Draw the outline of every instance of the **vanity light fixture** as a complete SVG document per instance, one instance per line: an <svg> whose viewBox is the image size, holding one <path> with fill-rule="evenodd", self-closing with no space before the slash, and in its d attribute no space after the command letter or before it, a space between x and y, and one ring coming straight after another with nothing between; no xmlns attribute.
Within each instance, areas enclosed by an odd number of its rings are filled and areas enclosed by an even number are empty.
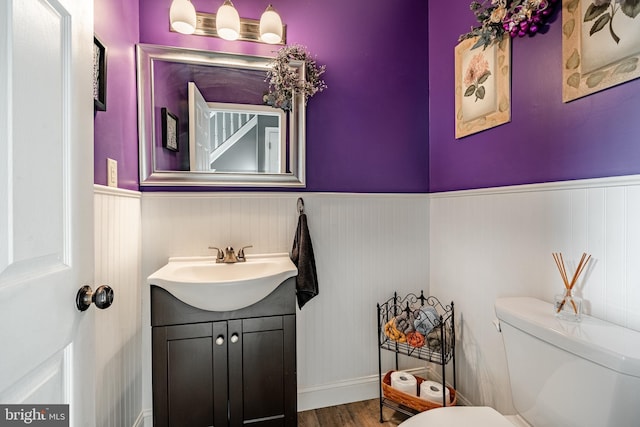
<svg viewBox="0 0 640 427"><path fill-rule="evenodd" d="M286 28L280 16L270 3L263 13L260 20L240 17L231 0L225 0L218 10L216 14L197 12L189 0L173 0L170 11L171 31L183 33L222 38L226 40L237 40L286 45ZM193 31L186 24L193 22ZM189 13L181 11L189 9Z"/></svg>
<svg viewBox="0 0 640 427"><path fill-rule="evenodd" d="M196 28L196 12L194 7L190 0L173 0L173 1L170 7L170 17L171 29L182 34L193 34Z"/></svg>
<svg viewBox="0 0 640 427"><path fill-rule="evenodd" d="M282 19L270 3L263 13L260 20L260 36L263 41L270 44L277 44L282 40L283 30Z"/></svg>
<svg viewBox="0 0 640 427"><path fill-rule="evenodd" d="M240 32L240 16L230 0L225 0L223 4L219 8L216 15L216 30L219 36L220 37L226 40L234 40L238 39Z"/></svg>

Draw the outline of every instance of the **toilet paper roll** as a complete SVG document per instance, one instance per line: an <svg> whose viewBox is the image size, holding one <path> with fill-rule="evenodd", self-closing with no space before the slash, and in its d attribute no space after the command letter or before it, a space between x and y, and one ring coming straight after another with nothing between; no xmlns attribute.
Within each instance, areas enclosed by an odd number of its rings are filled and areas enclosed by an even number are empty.
<svg viewBox="0 0 640 427"><path fill-rule="evenodd" d="M420 392L419 397L425 400L442 405L443 405L443 389L444 387L446 402L449 403L450 401L450 390L439 383L434 381L423 381L420 385Z"/></svg>
<svg viewBox="0 0 640 427"><path fill-rule="evenodd" d="M391 373L391 387L403 392L409 394L413 396L417 396L417 382L416 378L412 375L408 373L401 371L396 371Z"/></svg>

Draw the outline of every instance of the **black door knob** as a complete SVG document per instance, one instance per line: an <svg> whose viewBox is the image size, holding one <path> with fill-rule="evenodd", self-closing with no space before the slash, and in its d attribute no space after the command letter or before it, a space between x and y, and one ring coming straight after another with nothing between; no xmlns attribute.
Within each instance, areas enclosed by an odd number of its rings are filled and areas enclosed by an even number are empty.
<svg viewBox="0 0 640 427"><path fill-rule="evenodd" d="M105 309L111 306L113 302L114 296L114 291L110 286L106 285L100 285L96 290L92 298L97 308L101 309Z"/></svg>
<svg viewBox="0 0 640 427"><path fill-rule="evenodd" d="M83 286L78 292L76 296L76 307L81 311L85 311L90 307L91 303L95 303L96 307L100 309L106 309L112 305L114 298L114 291L109 285L102 285L97 288L95 292L92 290L90 286Z"/></svg>

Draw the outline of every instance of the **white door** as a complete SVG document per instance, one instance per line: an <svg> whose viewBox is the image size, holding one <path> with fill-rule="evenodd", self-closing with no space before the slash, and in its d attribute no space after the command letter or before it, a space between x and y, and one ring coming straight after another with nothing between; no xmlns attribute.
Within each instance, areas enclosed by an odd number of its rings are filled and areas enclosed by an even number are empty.
<svg viewBox="0 0 640 427"><path fill-rule="evenodd" d="M86 0L1 0L0 8L0 404L70 404L71 426L95 426L94 379L92 368L94 356L93 317L94 307L82 313L75 306L76 292L83 285L93 285L93 104L92 93L93 2Z"/></svg>
<svg viewBox="0 0 640 427"><path fill-rule="evenodd" d="M282 173L281 167L280 148L280 129L277 127L265 127L265 145L264 167L264 171L268 173Z"/></svg>
<svg viewBox="0 0 640 427"><path fill-rule="evenodd" d="M210 153L212 150L210 138L210 113L208 105L203 96L197 87L194 82L188 82L189 125L190 171L211 171Z"/></svg>

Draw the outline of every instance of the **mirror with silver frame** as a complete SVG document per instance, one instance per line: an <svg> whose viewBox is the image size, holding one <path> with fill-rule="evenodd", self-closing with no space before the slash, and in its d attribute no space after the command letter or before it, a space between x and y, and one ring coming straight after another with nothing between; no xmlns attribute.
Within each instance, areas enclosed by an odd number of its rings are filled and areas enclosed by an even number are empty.
<svg viewBox="0 0 640 427"><path fill-rule="evenodd" d="M268 90L266 78L272 58L145 44L138 44L137 50L138 109L140 156L140 186L213 186L238 187L305 187L305 124L306 112L304 96L294 92L291 110L286 112L263 104L263 96ZM167 150L163 145L162 110L177 116L177 149ZM291 60L290 66L297 71L299 78L304 80L304 62Z"/></svg>

